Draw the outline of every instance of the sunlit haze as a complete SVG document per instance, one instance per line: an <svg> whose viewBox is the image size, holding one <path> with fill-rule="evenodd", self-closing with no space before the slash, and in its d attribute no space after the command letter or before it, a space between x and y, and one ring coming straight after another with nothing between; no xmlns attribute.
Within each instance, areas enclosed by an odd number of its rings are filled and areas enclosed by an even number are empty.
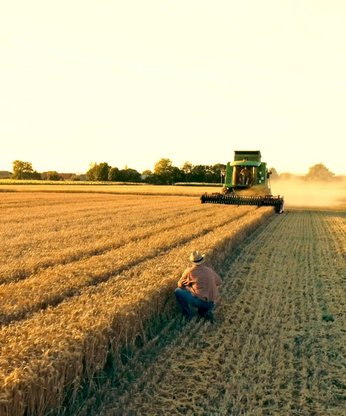
<svg viewBox="0 0 346 416"><path fill-rule="evenodd" d="M271 181L271 190L274 195L283 195L285 200L285 204L287 208L294 207L324 207L341 206L346 207L346 180L331 182L307 182L294 178L291 179Z"/></svg>
<svg viewBox="0 0 346 416"><path fill-rule="evenodd" d="M121 169L126 166L141 171L152 168L160 158L170 158L175 166L181 167L186 160L196 164L225 163L233 158L234 150L260 150L264 161L279 172L306 173L313 164L323 163L335 174L346 174L346 125L345 121L346 99L346 2L342 0L205 1L201 0L104 0L100 1L72 0L12 0L2 2L0 10L0 170L12 170L13 160L30 161L36 171L86 172L91 162L106 162Z"/></svg>

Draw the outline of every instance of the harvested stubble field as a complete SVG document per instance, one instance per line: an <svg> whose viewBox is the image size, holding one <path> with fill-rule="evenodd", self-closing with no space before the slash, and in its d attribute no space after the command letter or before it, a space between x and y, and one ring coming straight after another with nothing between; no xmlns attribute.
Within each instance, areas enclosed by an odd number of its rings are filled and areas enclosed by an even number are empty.
<svg viewBox="0 0 346 416"><path fill-rule="evenodd" d="M195 197L114 195L47 193L2 193L0 235L4 243L0 259L1 328L0 365L0 415L55 415L59 414L142 415L344 415L346 394L345 353L345 253L346 211L292 210L282 215L274 215L271 208L202 205ZM221 293L222 300L216 311L217 324L194 321L188 324L182 323L172 293L181 272L187 265L188 253L196 247L207 253L208 260L220 273L224 282Z"/></svg>

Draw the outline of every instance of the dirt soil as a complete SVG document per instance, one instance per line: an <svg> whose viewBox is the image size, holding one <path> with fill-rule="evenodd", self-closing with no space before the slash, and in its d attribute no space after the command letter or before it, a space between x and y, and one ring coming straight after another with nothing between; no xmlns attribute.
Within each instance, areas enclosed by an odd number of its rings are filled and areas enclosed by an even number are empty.
<svg viewBox="0 0 346 416"><path fill-rule="evenodd" d="M284 214L273 216L237 249L232 253L220 273L223 279L220 303L215 313L216 323L194 320L186 324L182 322L177 309L177 316L163 325L161 333L141 348L129 361L121 379L104 389L101 396L101 403L91 401L80 410L80 414L90 412L90 407L95 406L93 414L108 415L319 415L344 415L346 406L346 331L345 326L346 288L346 211L290 210Z"/></svg>

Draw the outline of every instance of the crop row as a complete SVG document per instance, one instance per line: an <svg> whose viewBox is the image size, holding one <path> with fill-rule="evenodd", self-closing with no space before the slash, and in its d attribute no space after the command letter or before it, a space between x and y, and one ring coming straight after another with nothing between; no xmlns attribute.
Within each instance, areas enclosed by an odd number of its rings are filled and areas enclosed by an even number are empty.
<svg viewBox="0 0 346 416"><path fill-rule="evenodd" d="M46 220L44 226L40 224L36 226L23 224L20 233L11 237L5 238L6 244L0 258L0 281L5 282L22 279L43 268L67 263L109 251L129 242L133 239L140 239L180 223L190 221L203 215L212 215L212 209L204 209L200 204L189 209L180 206L169 208L165 207L160 209L148 207L148 215L142 216L143 208L131 209L125 212L114 206L112 215L100 216L96 214L94 218L89 221L81 214L71 227L65 224L57 226L55 219L51 217Z"/></svg>
<svg viewBox="0 0 346 416"><path fill-rule="evenodd" d="M215 219L208 218L205 225L193 223L178 237L174 244L154 248L151 256L146 256L117 274L111 274L108 280L95 286L85 287L78 296L71 297L58 305L36 313L26 320L15 322L0 329L0 338L6 341L0 346L0 385L3 386L0 395L0 414L11 415L21 415L25 412L43 415L50 408L56 408L62 405L66 391L69 391L72 399L78 393L82 379L89 378L103 368L111 350L116 364L120 359L120 352L123 347L132 343L140 336L144 336L144 328L152 318L164 312L167 307L172 308L172 293L181 272L186 266L186 259L189 252L197 247L212 255L214 267L220 267L230 249L268 217L273 212L271 208L248 208L247 215L241 215L233 221L229 214L228 207L224 207L224 217L218 216L221 209L215 207ZM140 250L145 250L145 245L139 245ZM196 229L195 234L191 236L192 229ZM135 246L129 251L134 254ZM172 242L173 235L167 241Z"/></svg>
<svg viewBox="0 0 346 416"><path fill-rule="evenodd" d="M118 242L114 242L110 250L102 249L101 254L79 259L69 264L60 264L41 271L23 280L0 286L0 296L3 300L0 306L0 323L8 323L14 319L20 319L29 313L43 309L50 305L55 305L68 297L77 295L84 287L96 284L106 280L133 266L192 240L225 224L231 225L249 212L250 207L243 207L235 211L230 219L224 209L215 209L213 213L208 210L204 212L197 218L192 214L188 212L182 218L176 217L172 223L159 223L152 227L146 228L141 232L141 228L136 228L124 235L123 239Z"/></svg>
<svg viewBox="0 0 346 416"><path fill-rule="evenodd" d="M102 184L98 183L93 185L89 184L82 185L78 184L55 183L55 184L40 183L31 184L27 181L25 181L25 186L16 183L4 185L4 184L0 182L0 192L9 192L13 191L27 193L31 192L36 193L42 191L42 192L63 193L86 193L91 194L96 193L129 195L127 194L138 195L151 195L149 196L163 195L172 196L170 195L181 196L197 196L201 194L202 186L176 186L172 187L171 185L164 186L142 185L134 186L133 184L129 185L110 184L112 183ZM206 183L203 187L203 192L214 192L218 190L218 186L210 186Z"/></svg>
<svg viewBox="0 0 346 416"><path fill-rule="evenodd" d="M41 193L39 198L36 193L21 193L7 194L1 195L1 205L3 209L1 213L2 223L15 223L19 221L36 220L44 219L50 216L59 216L60 219L69 220L70 216L73 218L78 218L78 213L94 213L99 212L101 215L104 210L114 207L128 209L143 207L149 201L148 196L104 194L92 194L82 193L78 194L48 193ZM151 201L150 205L158 207L183 206L182 200L175 198L170 198L159 196L150 196ZM189 197L185 197L185 205L192 205L197 201Z"/></svg>

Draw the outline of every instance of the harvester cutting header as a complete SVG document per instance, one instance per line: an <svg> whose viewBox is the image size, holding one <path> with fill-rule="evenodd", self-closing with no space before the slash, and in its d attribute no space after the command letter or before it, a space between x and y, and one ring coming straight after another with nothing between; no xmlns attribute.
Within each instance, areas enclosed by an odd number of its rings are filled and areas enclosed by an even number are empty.
<svg viewBox="0 0 346 416"><path fill-rule="evenodd" d="M234 162L228 162L224 174L224 181L222 193L205 194L201 196L201 203L208 203L242 205L273 206L276 212L281 214L284 210L284 198L281 196L272 196L269 181L271 172L268 171L266 163L261 161L261 155L260 151L234 151Z"/></svg>

